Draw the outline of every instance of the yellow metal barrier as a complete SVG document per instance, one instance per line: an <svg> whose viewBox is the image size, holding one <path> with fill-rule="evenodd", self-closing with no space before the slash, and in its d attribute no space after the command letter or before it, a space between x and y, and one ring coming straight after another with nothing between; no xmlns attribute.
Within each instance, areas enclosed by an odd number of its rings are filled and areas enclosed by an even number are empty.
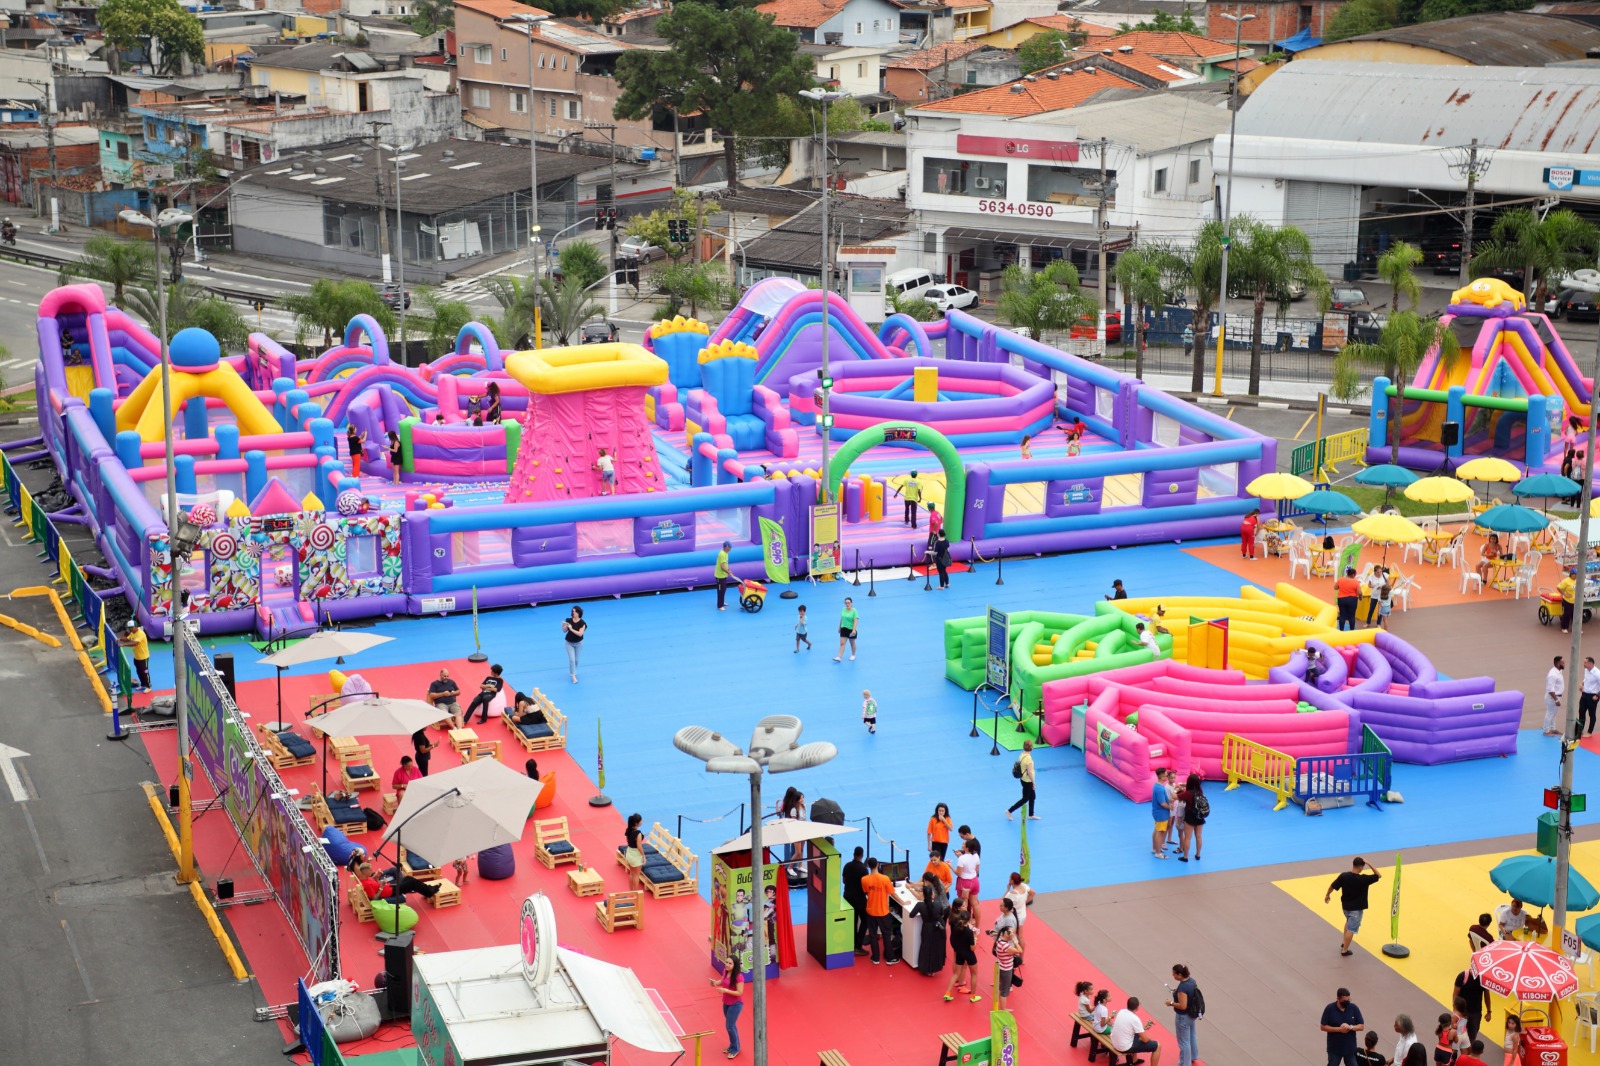
<svg viewBox="0 0 1600 1066"><path fill-rule="evenodd" d="M1222 754L1222 767L1229 780L1225 790L1231 790L1243 783L1253 784L1273 792L1277 798L1274 811L1286 808L1294 789L1296 761L1292 756L1230 733L1225 735Z"/></svg>
<svg viewBox="0 0 1600 1066"><path fill-rule="evenodd" d="M1340 463L1355 461L1363 465L1369 441L1369 432L1367 428L1362 428L1331 435L1322 439L1322 469L1318 474L1337 473Z"/></svg>
<svg viewBox="0 0 1600 1066"><path fill-rule="evenodd" d="M235 979L243 981L251 977L231 939L223 927L212 905L201 889L199 879L187 883L190 893L217 941ZM143 782L142 787L175 860L179 858L180 848L178 839L160 799L157 787L152 782Z"/></svg>
<svg viewBox="0 0 1600 1066"><path fill-rule="evenodd" d="M90 681L104 712L108 714L113 713L113 704L101 678L80 641L75 628L57 592L49 587L35 586L15 590L10 593L10 597L48 596L84 672Z"/></svg>

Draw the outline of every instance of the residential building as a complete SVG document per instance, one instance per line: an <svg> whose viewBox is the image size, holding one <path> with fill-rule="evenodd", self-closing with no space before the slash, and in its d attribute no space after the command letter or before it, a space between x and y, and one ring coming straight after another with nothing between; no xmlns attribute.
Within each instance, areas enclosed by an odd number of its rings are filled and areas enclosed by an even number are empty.
<svg viewBox="0 0 1600 1066"><path fill-rule="evenodd" d="M1207 81L1226 80L1230 70L1223 65L1254 55L1254 49L1247 46L1236 47L1233 41L1214 40L1182 32L1135 31L1122 34L1102 43L1084 46L1077 51L1081 55L1099 55L1126 66L1169 81L1189 80L1169 77L1157 64L1164 65L1167 71L1174 69L1197 75Z"/></svg>
<svg viewBox="0 0 1600 1066"><path fill-rule="evenodd" d="M671 9L667 0L649 0L645 4L618 12L602 20L601 30L610 36L641 38L651 38L655 36L656 25Z"/></svg>
<svg viewBox="0 0 1600 1066"><path fill-rule="evenodd" d="M1400 238L1422 243L1456 237L1464 220L1465 173L1473 165L1472 140L1479 140L1475 189L1479 237L1497 202L1526 204L1550 196L1585 214L1600 211L1600 67L1585 65L1539 67L1458 66L1295 60L1261 84L1239 112L1234 161L1234 212L1247 212L1271 225L1296 224L1311 236L1318 264L1336 273L1352 260L1366 269L1381 248ZM1213 145L1219 170L1226 171L1228 145L1225 131Z"/></svg>
<svg viewBox="0 0 1600 1066"><path fill-rule="evenodd" d="M918 51L890 57L885 62L884 88L896 99L905 103L920 103L944 98L963 90L989 87L1009 82L1021 76L1020 64L1014 52L991 47L974 40L941 44Z"/></svg>
<svg viewBox="0 0 1600 1066"><path fill-rule="evenodd" d="M359 140L252 168L229 191L234 248L243 253L321 264L332 270L374 277L381 272L379 219L389 227L391 253L404 256L407 281L435 281L490 257L527 246L530 177L528 148L474 141L453 140L419 147L398 157L403 167L396 196L394 157ZM569 227L577 225L584 192L613 164L607 159L569 153L539 152L540 222L550 225L553 213ZM404 219L394 217L397 197ZM619 172L636 169L624 163Z"/></svg>
<svg viewBox="0 0 1600 1066"><path fill-rule="evenodd" d="M996 292L1000 270L1012 263L1028 266L1067 257L1087 276L1096 267L1102 197L1109 240L1126 240L1137 232L1181 241L1214 215L1213 139L1229 125L1225 95L1215 91L1129 94L1103 87L1113 76L1080 71L1044 77L1014 94L1009 87L970 94L909 111L907 206L915 210L924 266L988 295ZM955 106L985 96L989 106ZM998 109L1006 99L1034 103Z"/></svg>
<svg viewBox="0 0 1600 1066"><path fill-rule="evenodd" d="M757 10L772 17L776 24L792 30L803 43L831 44L852 47L872 46L885 49L900 46L900 8L888 0L769 0L757 6Z"/></svg>
<svg viewBox="0 0 1600 1066"><path fill-rule="evenodd" d="M57 125L54 130L54 152L45 130L35 127L0 129L0 196L7 204L32 205L41 202L38 186L49 181L53 161L57 174L65 179L75 175L91 175L90 186L99 176L93 173L99 162L99 144L97 131L89 125Z"/></svg>
<svg viewBox="0 0 1600 1066"><path fill-rule="evenodd" d="M1052 14L1032 17L994 29L978 38L982 44L1004 49L1015 49L1027 40L1041 33L1052 31L1067 34L1083 34L1086 46L1098 46L1101 41L1113 37L1120 31L1113 27L1085 21L1071 14Z"/></svg>
<svg viewBox="0 0 1600 1066"><path fill-rule="evenodd" d="M801 44L798 51L814 60L816 76L820 82L856 98L879 93L883 90L884 74L883 66L884 52L881 48L847 47L817 44Z"/></svg>
<svg viewBox="0 0 1600 1066"><path fill-rule="evenodd" d="M1201 76L1196 70L1182 67L1171 61L1135 51L1130 47L1118 48L1107 47L1101 52L1073 52L1064 63L1036 72L1042 74L1051 71L1062 72L1094 68L1103 73L1114 74L1146 89L1164 89L1175 85L1202 81Z"/></svg>
<svg viewBox="0 0 1600 1066"><path fill-rule="evenodd" d="M1080 105L1106 93L1122 90L1124 95L1142 93L1144 88L1126 78L1098 70L1098 64L1091 62L1076 70L1056 71L1029 75L1009 83L924 104L910 112L944 112L981 115L988 114L998 118L1023 118Z"/></svg>
<svg viewBox="0 0 1600 1066"><path fill-rule="evenodd" d="M1556 15L1501 11L1441 20L1371 33L1298 51L1294 60L1323 60L1456 66L1510 66L1541 67L1549 64L1584 60L1600 49L1600 27Z"/></svg>
<svg viewBox="0 0 1600 1066"><path fill-rule="evenodd" d="M992 31L992 5L990 0L949 0L952 13L953 27L953 40L958 41L966 41L981 37Z"/></svg>
<svg viewBox="0 0 1600 1066"><path fill-rule="evenodd" d="M441 69L412 66L406 55L381 55L356 49L342 43L313 43L260 54L250 63L251 84L271 91L304 96L309 106L348 112L388 111L386 82L397 80L421 80L430 91L442 93L450 91L450 75Z"/></svg>
<svg viewBox="0 0 1600 1066"><path fill-rule="evenodd" d="M1206 0L1206 31L1218 37L1232 37L1236 27L1233 21L1222 17L1222 13L1253 16L1236 28L1244 44L1267 46L1269 51L1279 43L1303 34L1308 38L1320 38L1346 0L1222 0Z"/></svg>
<svg viewBox="0 0 1600 1066"><path fill-rule="evenodd" d="M1202 32L1225 23L1218 21L1208 21L1209 14L1205 5L1198 0L1080 0L1069 7L1068 15L1083 21L1114 29L1147 23L1162 13L1173 19L1181 19L1186 12Z"/></svg>

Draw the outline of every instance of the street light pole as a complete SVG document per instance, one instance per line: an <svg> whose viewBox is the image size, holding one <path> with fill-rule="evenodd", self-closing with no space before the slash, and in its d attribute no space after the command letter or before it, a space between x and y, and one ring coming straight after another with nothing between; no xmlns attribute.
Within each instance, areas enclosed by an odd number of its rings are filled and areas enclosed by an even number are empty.
<svg viewBox="0 0 1600 1066"><path fill-rule="evenodd" d="M1255 19L1254 15L1220 13L1223 17L1234 22L1236 29L1236 46L1233 75L1230 81L1230 134L1224 210L1225 231L1221 261L1221 283L1219 295L1219 323L1214 384L1212 394L1219 397L1223 395L1222 382L1225 347L1228 292L1228 268L1232 229L1231 199L1233 187L1237 98L1243 23Z"/></svg>
<svg viewBox="0 0 1600 1066"><path fill-rule="evenodd" d="M821 269L822 282L821 359L820 379L821 385L821 500L829 501L831 481L829 470L831 419L830 329L830 304L832 289L832 256L829 211L828 120L829 104L843 97L844 93L819 89L802 90L799 95L822 105L820 170L822 178L821 203L822 254Z"/></svg>
<svg viewBox="0 0 1600 1066"><path fill-rule="evenodd" d="M533 85L534 57L535 17L526 16L528 35L528 84L527 103L529 118L530 156L530 200L529 255L530 275L534 307L533 342L535 350L542 348L542 303L538 261L541 227L538 214L538 168Z"/></svg>
<svg viewBox="0 0 1600 1066"><path fill-rule="evenodd" d="M406 325L408 296L405 285L404 258L404 236L401 171L403 164L402 156L414 146L409 144L379 146L392 153L395 169L396 217L395 236L398 290L398 326L400 350L400 361L403 366L406 358Z"/></svg>

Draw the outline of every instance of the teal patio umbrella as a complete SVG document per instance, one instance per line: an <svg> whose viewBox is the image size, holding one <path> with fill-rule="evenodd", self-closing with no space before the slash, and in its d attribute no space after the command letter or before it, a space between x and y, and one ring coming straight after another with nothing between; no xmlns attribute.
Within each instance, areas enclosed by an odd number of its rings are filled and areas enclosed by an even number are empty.
<svg viewBox="0 0 1600 1066"><path fill-rule="evenodd" d="M1327 525L1329 516L1353 515L1362 513L1362 507L1345 494L1329 489L1318 489L1295 500L1294 506L1305 513L1317 515L1323 526Z"/></svg>
<svg viewBox="0 0 1600 1066"><path fill-rule="evenodd" d="M1520 855L1505 859L1491 870L1490 877L1495 886L1512 897L1541 908L1553 905L1555 890L1555 858L1539 855ZM1576 869L1568 868L1568 908L1579 912L1593 909L1600 904L1600 894Z"/></svg>
<svg viewBox="0 0 1600 1066"><path fill-rule="evenodd" d="M1392 464L1380 464L1367 467L1355 474L1353 480L1359 484L1388 488L1403 488L1419 480L1419 476L1406 468Z"/></svg>
<svg viewBox="0 0 1600 1066"><path fill-rule="evenodd" d="M1539 512L1525 506L1513 504L1501 504L1490 508L1477 517L1475 524L1480 527L1497 532L1518 533L1529 533L1544 529L1549 525L1549 519Z"/></svg>

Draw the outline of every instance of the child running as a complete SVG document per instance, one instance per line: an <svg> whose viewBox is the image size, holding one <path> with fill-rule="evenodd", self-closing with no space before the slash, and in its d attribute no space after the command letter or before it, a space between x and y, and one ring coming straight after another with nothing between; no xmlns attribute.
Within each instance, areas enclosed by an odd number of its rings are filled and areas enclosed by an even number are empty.
<svg viewBox="0 0 1600 1066"><path fill-rule="evenodd" d="M808 636L807 611L805 605L798 605L798 618L794 628L795 634L795 643L794 652L798 653L803 642L808 652L812 646Z"/></svg>
<svg viewBox="0 0 1600 1066"><path fill-rule="evenodd" d="M878 707L869 690L863 690L862 719L867 726L869 733L875 733Z"/></svg>

